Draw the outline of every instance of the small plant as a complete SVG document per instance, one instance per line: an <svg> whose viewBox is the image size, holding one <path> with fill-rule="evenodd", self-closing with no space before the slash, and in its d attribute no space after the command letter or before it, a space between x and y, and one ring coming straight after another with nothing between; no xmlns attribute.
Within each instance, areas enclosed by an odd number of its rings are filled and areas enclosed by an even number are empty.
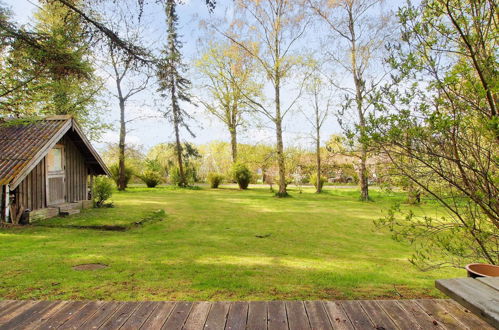
<svg viewBox="0 0 499 330"><path fill-rule="evenodd" d="M93 199L95 207L99 208L110 205L112 204L105 202L112 196L113 188L114 190L113 182L111 179L105 176L99 176L95 178L93 192Z"/></svg>
<svg viewBox="0 0 499 330"><path fill-rule="evenodd" d="M111 166L110 165L109 169L111 173L111 176L116 185L118 185L119 175L119 164L115 164ZM134 174L134 170L130 167L125 167L125 187L127 187L130 181Z"/></svg>
<svg viewBox="0 0 499 330"><path fill-rule="evenodd" d="M160 172L152 170L146 170L140 175L137 176L146 184L148 188L153 188L155 187L162 182L163 179L160 173Z"/></svg>
<svg viewBox="0 0 499 330"><path fill-rule="evenodd" d="M318 188L317 185L317 174L312 174L310 178L310 183L313 184L316 189ZM322 190L322 188L324 184L327 180L326 178L321 176L319 182L320 185L319 190Z"/></svg>
<svg viewBox="0 0 499 330"><path fill-rule="evenodd" d="M186 166L188 167L184 168L185 174L186 184L190 186L194 185L196 183L197 179L197 173L196 169L190 166ZM169 183L173 185L180 185L180 172L178 166L174 166L170 168L169 173Z"/></svg>
<svg viewBox="0 0 499 330"><path fill-rule="evenodd" d="M207 177L207 180L210 185L210 188L218 188L220 184L221 184L223 180L223 176L221 174L215 173L209 173Z"/></svg>
<svg viewBox="0 0 499 330"><path fill-rule="evenodd" d="M233 175L236 182L237 182L240 189L247 189L249 184L251 180L251 173L247 166L243 164L235 164L233 167Z"/></svg>

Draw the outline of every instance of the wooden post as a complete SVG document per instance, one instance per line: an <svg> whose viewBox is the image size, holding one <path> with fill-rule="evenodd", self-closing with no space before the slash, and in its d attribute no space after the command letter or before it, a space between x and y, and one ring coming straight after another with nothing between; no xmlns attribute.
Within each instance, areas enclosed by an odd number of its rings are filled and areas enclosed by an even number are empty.
<svg viewBox="0 0 499 330"><path fill-rule="evenodd" d="M4 197L5 201L4 208L4 220L6 223L9 222L10 210L10 189L8 184L4 186Z"/></svg>
<svg viewBox="0 0 499 330"><path fill-rule="evenodd" d="M94 175L91 171L90 176L90 200L93 200L94 194Z"/></svg>

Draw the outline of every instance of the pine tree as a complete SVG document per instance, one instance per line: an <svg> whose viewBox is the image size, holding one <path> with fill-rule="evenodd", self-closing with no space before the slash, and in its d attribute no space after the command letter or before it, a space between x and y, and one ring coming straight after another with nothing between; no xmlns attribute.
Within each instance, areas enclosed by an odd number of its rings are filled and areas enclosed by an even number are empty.
<svg viewBox="0 0 499 330"><path fill-rule="evenodd" d="M185 65L182 61L182 56L180 51L182 44L177 33L178 25L178 17L176 13L176 4L174 0L166 0L165 10L167 22L167 44L162 53L164 57L159 60L158 65L158 74L159 86L158 90L165 99L170 103L168 108L164 113L165 117L173 124L175 134L176 154L178 164L180 180L179 181L179 186L186 186L187 182L184 169L182 157L182 146L180 138L180 127L186 128L191 135L193 135L185 120L190 118L189 114L180 107L180 102L192 103L191 96L189 92L191 82L183 76L186 69Z"/></svg>

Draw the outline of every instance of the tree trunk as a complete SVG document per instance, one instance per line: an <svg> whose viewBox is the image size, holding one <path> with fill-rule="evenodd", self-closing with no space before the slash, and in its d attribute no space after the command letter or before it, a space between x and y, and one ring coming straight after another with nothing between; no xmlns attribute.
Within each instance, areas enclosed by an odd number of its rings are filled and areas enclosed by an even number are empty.
<svg viewBox="0 0 499 330"><path fill-rule="evenodd" d="M231 146L232 156L232 160L234 164L237 162L237 136L236 127L233 127L229 128L231 139Z"/></svg>
<svg viewBox="0 0 499 330"><path fill-rule="evenodd" d="M359 142L361 146L360 155L360 170L359 174L361 193L360 199L363 201L369 201L368 184L368 178L366 162L367 160L367 146L366 126L363 105L363 97L362 91L364 82L363 82L361 74L357 67L356 37L354 23L353 13L350 10L349 15L349 27L352 38L351 39L351 51L352 71L356 92L355 98L357 107L359 123Z"/></svg>
<svg viewBox="0 0 499 330"><path fill-rule="evenodd" d="M186 187L187 185L187 180L186 180L183 166L182 153L182 144L181 146L179 127L178 109L175 109L173 114L174 118L174 125L175 135L176 149L177 159L179 170L179 180L178 185L181 187ZM172 88L173 93L175 88ZM173 107L176 108L176 106ZM172 99L174 98L173 96Z"/></svg>
<svg viewBox="0 0 499 330"><path fill-rule="evenodd" d="M317 172L317 182L316 193L321 193L322 191L321 176L321 160L320 141L320 128L318 125L316 128L316 152Z"/></svg>
<svg viewBox="0 0 499 330"><path fill-rule="evenodd" d="M116 81L120 111L120 122L119 145L118 143L119 151L118 176L118 190L122 191L126 189L125 166L125 143L126 133L125 110L125 98L123 95L121 87L121 79L118 75L116 66L113 61L114 68L117 74Z"/></svg>
<svg viewBox="0 0 499 330"><path fill-rule="evenodd" d="M125 140L126 134L125 111L125 102L121 96L119 101L120 111L120 124L119 147L119 163L118 190L126 190L126 184L125 161Z"/></svg>
<svg viewBox="0 0 499 330"><path fill-rule="evenodd" d="M367 153L366 149L364 145L362 145L361 148L361 160L359 177L360 181L361 195L361 200L364 201L368 201L369 199L368 184L368 176L366 163L367 157Z"/></svg>
<svg viewBox="0 0 499 330"><path fill-rule="evenodd" d="M276 114L275 123L276 127L277 149L277 155L279 174L279 189L277 195L279 197L283 197L287 196L286 181L285 163L283 142L282 135L282 121L280 107L280 90L279 79L276 79L275 92L275 98Z"/></svg>

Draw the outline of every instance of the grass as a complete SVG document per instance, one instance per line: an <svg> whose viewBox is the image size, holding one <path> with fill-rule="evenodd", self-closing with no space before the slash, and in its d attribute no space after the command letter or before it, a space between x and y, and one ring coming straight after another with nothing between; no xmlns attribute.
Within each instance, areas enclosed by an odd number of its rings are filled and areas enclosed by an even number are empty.
<svg viewBox="0 0 499 330"><path fill-rule="evenodd" d="M372 191L373 202L359 202L355 188L327 188L325 193L318 195L309 187L301 194L291 190L292 198L277 199L264 187L241 191L234 188L188 190L163 187L149 189L134 187L125 192L114 192L114 208L88 210L68 218L56 218L35 226L0 229L0 297L4 299L93 299L116 300L237 300L316 299L405 298L441 296L434 288L434 279L465 275L460 270L419 271L407 261L411 253L410 246L391 240L388 232L375 229L373 223L391 204L404 198L400 193L385 194L379 191ZM144 218L159 208L167 213L165 220L124 231L104 231L80 228L68 228L63 225L126 225ZM71 266L85 263L105 263L109 268L91 271L74 271ZM415 208L415 212L437 212L432 204Z"/></svg>

